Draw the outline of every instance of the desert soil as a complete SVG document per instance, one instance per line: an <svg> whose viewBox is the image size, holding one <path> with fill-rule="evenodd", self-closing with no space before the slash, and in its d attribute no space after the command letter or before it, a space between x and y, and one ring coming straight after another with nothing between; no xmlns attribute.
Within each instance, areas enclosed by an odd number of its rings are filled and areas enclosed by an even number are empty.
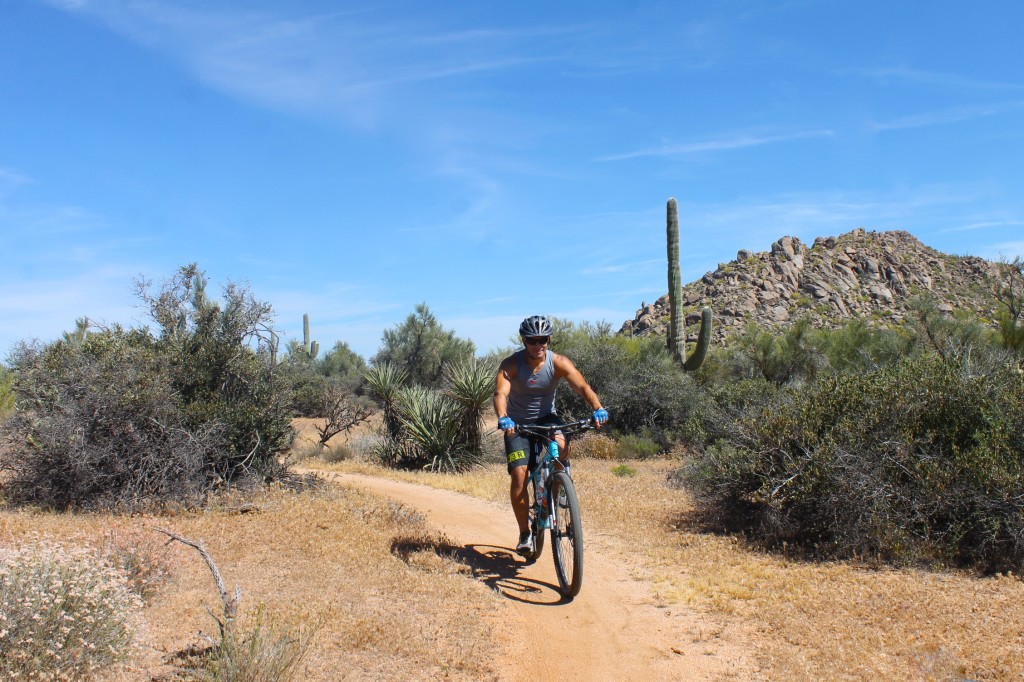
<svg viewBox="0 0 1024 682"><path fill-rule="evenodd" d="M445 490L363 475L320 472L340 485L361 487L392 498L425 514L428 524L443 533L456 548L456 558L471 567L473 575L504 597L502 606L490 617L502 649L493 663L500 679L517 680L555 679L576 680L748 680L761 678L748 634L680 606L659 604L639 565L629 560L631 549L612 536L585 531L585 565L583 589L575 600L564 601L558 591L549 545L536 563L526 564L510 547L515 530L509 507Z"/></svg>

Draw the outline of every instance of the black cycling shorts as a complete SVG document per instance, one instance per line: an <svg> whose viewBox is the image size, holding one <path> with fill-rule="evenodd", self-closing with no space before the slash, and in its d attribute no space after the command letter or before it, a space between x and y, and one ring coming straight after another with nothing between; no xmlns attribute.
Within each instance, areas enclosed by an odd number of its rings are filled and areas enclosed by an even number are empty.
<svg viewBox="0 0 1024 682"><path fill-rule="evenodd" d="M529 438L525 435L517 434L510 437L506 435L504 441L507 458L507 467L510 475L515 468L528 465L532 469L537 465L537 454L531 451ZM561 424L563 420L556 414L552 413L526 425L544 425ZM570 441L567 437L566 444Z"/></svg>

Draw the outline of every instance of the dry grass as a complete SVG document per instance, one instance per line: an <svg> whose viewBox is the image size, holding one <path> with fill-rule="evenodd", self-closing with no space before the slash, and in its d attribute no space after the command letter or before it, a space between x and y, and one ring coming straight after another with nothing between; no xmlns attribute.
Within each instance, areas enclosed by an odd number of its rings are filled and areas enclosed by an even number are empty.
<svg viewBox="0 0 1024 682"><path fill-rule="evenodd" d="M245 631L260 608L284 629L319 623L298 678L306 680L370 679L492 679L488 653L494 646L485 615L500 612L501 600L480 583L465 578L462 565L437 554L446 542L424 526L420 517L408 509L362 493L347 491L297 494L274 490L239 505L229 500L207 512L144 520L95 515L63 515L0 511L0 546L37 532L45 536L89 542L101 541L113 527L124 533L141 524L166 526L187 537L202 539L231 589L235 584L243 587L240 628ZM216 624L205 608L220 612L219 598L206 565L194 550L175 546L174 575L144 611L143 653L132 665L118 672L115 679L136 680L174 673L168 657L200 643L199 631L215 636Z"/></svg>
<svg viewBox="0 0 1024 682"><path fill-rule="evenodd" d="M630 461L636 476L615 476L616 460L581 459L573 466L589 534L600 534L633 555L639 574L651 581L661 603L682 605L712 616L708 622L740 623L753 637L762 668L770 679L1022 680L1024 668L1024 586L1017 577L980 578L966 574L879 570L839 563L811 564L750 550L735 539L694 532L689 525L690 499L666 482L678 460ZM222 499L207 512L152 518L0 511L0 549L35 532L65 542L100 543L112 533L129 534L147 526L164 526L205 543L230 586L243 587L242 629L260 606L285 628L319 623L299 679L495 679L499 674L489 666L504 602L444 554L445 539L430 530L414 512L364 493L339 488L331 492L299 495L275 490L247 500ZM166 658L198 642L198 631L213 633L216 626L206 609L219 610L219 599L206 566L193 550L174 545L167 560L172 579L157 590L146 610L140 658L114 676L120 680L141 680L174 672ZM306 465L410 480L507 504L507 473L498 463L459 476L386 471L356 457L330 466L308 461ZM362 435L356 433L346 444L357 445Z"/></svg>
<svg viewBox="0 0 1024 682"><path fill-rule="evenodd" d="M753 551L734 538L697 533L689 528L690 499L686 493L667 484L670 472L680 464L679 460L631 461L637 475L627 478L613 473L616 461L582 459L573 467L589 532L613 535L636 550L636 557L663 604L682 604L725 620L742 621L755 635L759 658L771 680L869 679L944 680L951 679L1024 680L1024 583L1016 576L984 578L962 573L935 573L917 570L882 570L842 563L808 563ZM507 500L507 476L502 465L493 465L459 476L384 471L366 463L346 462L329 468L409 480L499 501Z"/></svg>

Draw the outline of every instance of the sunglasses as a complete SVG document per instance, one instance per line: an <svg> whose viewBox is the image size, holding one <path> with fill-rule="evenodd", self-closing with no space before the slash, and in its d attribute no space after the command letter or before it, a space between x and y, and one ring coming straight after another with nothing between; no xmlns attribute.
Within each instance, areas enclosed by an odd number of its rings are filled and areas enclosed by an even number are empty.
<svg viewBox="0 0 1024 682"><path fill-rule="evenodd" d="M544 345L548 343L551 337L532 337L530 338L525 338L524 340L525 344L530 345Z"/></svg>

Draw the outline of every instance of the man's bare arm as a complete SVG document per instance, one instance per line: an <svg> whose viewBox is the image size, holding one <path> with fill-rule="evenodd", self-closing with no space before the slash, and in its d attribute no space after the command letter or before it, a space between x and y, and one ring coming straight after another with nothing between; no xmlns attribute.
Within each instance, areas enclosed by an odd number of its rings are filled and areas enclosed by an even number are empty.
<svg viewBox="0 0 1024 682"><path fill-rule="evenodd" d="M509 364L507 360L502 362L498 369L493 400L493 406L497 417L507 416L507 403L511 388L511 380L514 376L510 374Z"/></svg>
<svg viewBox="0 0 1024 682"><path fill-rule="evenodd" d="M572 362L564 356L556 354L554 360L556 376L565 378L574 392L581 396L591 407L595 411L602 408L601 401Z"/></svg>

